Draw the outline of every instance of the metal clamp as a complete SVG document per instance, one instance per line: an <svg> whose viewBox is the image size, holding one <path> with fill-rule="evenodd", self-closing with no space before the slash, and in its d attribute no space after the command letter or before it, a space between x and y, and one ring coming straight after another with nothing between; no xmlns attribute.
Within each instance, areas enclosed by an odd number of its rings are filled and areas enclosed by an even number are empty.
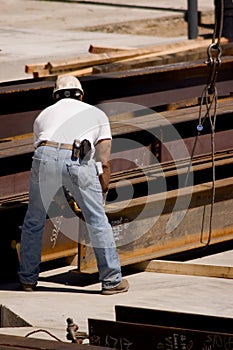
<svg viewBox="0 0 233 350"><path fill-rule="evenodd" d="M208 87L208 92L209 94L213 94L215 92L215 88L216 78L218 71L221 65L221 60L222 50L221 46L218 45L214 43L211 43L207 49L208 59L206 63L210 66L211 70L209 75L207 83Z"/></svg>

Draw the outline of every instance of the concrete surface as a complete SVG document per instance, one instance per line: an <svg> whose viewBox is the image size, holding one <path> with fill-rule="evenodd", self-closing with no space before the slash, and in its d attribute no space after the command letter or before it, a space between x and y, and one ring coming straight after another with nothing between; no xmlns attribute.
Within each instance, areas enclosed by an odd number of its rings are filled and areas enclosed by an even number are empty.
<svg viewBox="0 0 233 350"><path fill-rule="evenodd" d="M61 339L66 341L66 318L71 316L79 326L81 331L87 331L88 318L98 318L114 320L114 305L125 305L203 314L233 317L233 299L232 294L233 280L227 279L174 275L147 272L133 273L125 272L130 284L130 289L128 293L111 296L103 296L99 294L100 286L96 276L90 276L78 275L70 271L72 267L63 267L58 269L47 271L41 273L37 293L25 293L17 290L18 286L14 283L8 284L0 283L0 304L8 308L29 323L33 327L1 328L0 333L20 335L25 336L29 331L41 329L47 330ZM186 9L187 1L183 0L161 1L156 1L157 10L133 8L129 10L122 7L102 6L79 3L20 0L0 0L0 32L1 36L0 49L0 81L21 79L30 77L23 72L25 64L58 58L69 57L86 53L90 44L139 47L159 43L172 42L186 39L186 36L165 37L124 34L112 34L86 31L79 29L86 26L123 21L138 20L145 21L149 18L178 15L182 17L182 12L175 12L174 9ZM232 266L233 251L218 255L216 264L224 264ZM201 0L198 5L200 10L213 10L213 0ZM117 0L118 4L136 4L141 5L142 1L124 0ZM52 339L49 335L41 332L33 335L33 337ZM143 6L154 6L155 1L143 0ZM208 258L208 263L215 263L214 256ZM161 10L160 7L169 8L170 11ZM200 261L206 264L206 259Z"/></svg>
<svg viewBox="0 0 233 350"><path fill-rule="evenodd" d="M167 1L156 1L156 7L154 1L136 1L128 0L115 1L118 5L127 4L135 6L130 8L102 5L78 3L80 1L66 1L14 0L0 0L0 33L1 37L0 46L0 81L22 79L32 77L24 72L25 64L64 58L72 58L82 54L87 54L90 44L97 45L139 47L174 42L187 39L187 31L179 35L173 34L174 30L168 31L172 22L168 22L167 27L162 36L155 31L152 35L142 35L122 34L85 31L86 27L109 24L137 21L136 27L145 26L145 21L167 18L183 18L187 5L187 0ZM213 0L203 0L198 2L198 11L214 11ZM106 5L114 1L105 0Z"/></svg>
<svg viewBox="0 0 233 350"><path fill-rule="evenodd" d="M66 341L66 318L70 317L80 326L79 330L88 332L88 318L114 320L114 305L124 305L151 308L155 309L185 312L218 316L233 317L233 300L232 296L233 280L229 279L175 275L150 272L143 272L126 275L130 285L130 289L127 293L110 296L103 296L99 294L101 286L96 280L96 276L87 277L71 272L70 266L41 273L37 292L29 293L17 291L17 286L13 284L0 284L0 303L28 322L33 327L1 328L0 333L25 336L29 331L41 329L47 330L62 340ZM213 265L224 262L225 266L232 266L233 251L206 258L197 259L204 264L206 260ZM33 337L51 339L49 335L41 332L33 335Z"/></svg>

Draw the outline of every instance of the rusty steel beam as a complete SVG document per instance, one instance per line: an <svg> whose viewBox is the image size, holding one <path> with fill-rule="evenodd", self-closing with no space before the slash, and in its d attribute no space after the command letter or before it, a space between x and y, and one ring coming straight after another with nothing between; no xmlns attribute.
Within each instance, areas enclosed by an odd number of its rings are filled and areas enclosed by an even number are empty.
<svg viewBox="0 0 233 350"><path fill-rule="evenodd" d="M192 63L183 63L132 70L124 72L105 73L98 75L79 77L85 91L85 102L93 104L116 102L136 103L149 108L155 108L179 101L200 96L204 85L206 84L209 73L209 69L204 62L199 61ZM13 136L25 133L31 132L31 126L36 114L41 110L52 103L52 92L55 81L55 77L49 78L29 79L20 81L0 83L0 96L2 129L1 127L0 138ZM218 87L220 96L224 96L229 95L232 91L232 82L233 78L232 67L233 61L232 57L224 57L220 71L218 75ZM20 126L18 131L16 125Z"/></svg>
<svg viewBox="0 0 233 350"><path fill-rule="evenodd" d="M18 195L18 203L8 199L8 209L1 210L8 234L3 236L1 246L3 250L12 240L18 242L20 238L20 227L26 208L26 201L21 201L19 197L27 192L29 171L33 152L32 135L21 136L23 134L31 133L33 121L41 109L52 103L51 94L54 84L54 78L45 78L0 84L1 118L0 153L1 182L0 189L3 198ZM179 103L185 99L195 99L199 97L208 74L208 69L204 63L196 62L154 68L152 67L126 72L102 74L98 76L82 77L81 81L84 87L86 102L93 103L126 101L132 103L140 103L144 106L161 110L162 106ZM111 124L113 135L113 153L116 157L112 163L112 171L127 170L136 166L138 161L147 166L152 164L149 156L145 161L143 157L145 147L162 163L170 160L166 145L171 148L177 145L177 140L160 140L156 132L166 130L166 126L156 124L153 118L139 113L129 121L130 127L125 121L122 123L116 122L116 115L110 115ZM190 152L196 132L196 122L198 114L198 107L192 108L196 109L189 113L190 109L163 112L163 118L167 119L177 130ZM62 246L66 247L64 255L75 254L77 247L76 242L71 242L61 235L56 237L55 249L50 249L54 244L53 226L48 220L45 229L44 261L62 257ZM220 128L216 130L217 151L231 147L232 111L231 101L224 100L220 106L217 122ZM233 75L232 68L232 58L224 58L221 71L218 77L219 96L231 96ZM204 130L196 155L209 152L209 130ZM139 142L140 146L133 149L120 149L117 141L119 137ZM117 151L120 157L133 160L129 162L117 159ZM116 216L115 223L121 225L120 218ZM125 260L127 264L130 260L127 252ZM11 251L12 261L16 260L15 256ZM15 224L10 218L16 217Z"/></svg>
<svg viewBox="0 0 233 350"><path fill-rule="evenodd" d="M0 350L17 350L21 349L26 350L39 350L43 349L52 350L86 350L86 344L74 344L61 341L38 339L34 338L9 335L0 334ZM99 346L99 347L88 345L88 349L93 350L110 350L110 348L104 347Z"/></svg>
<svg viewBox="0 0 233 350"><path fill-rule="evenodd" d="M114 115L110 116L110 122L113 138L111 168L112 173L123 170L128 170L142 164L146 166L154 163L156 158L161 163L172 160L172 156L169 150L176 150L176 156L185 145L189 154L191 154L194 146L197 130L199 107L194 107L184 108L172 111L166 111L159 113L155 113L145 114L145 110L137 111L137 116L133 116L129 113L124 116L124 121L120 115L119 119ZM16 194L27 192L29 184L29 173L34 149L32 133L23 136L6 139L0 143L0 167L1 171L0 182L0 189L1 197L5 197ZM215 152L233 148L233 140L232 136L233 122L232 116L233 106L233 99L219 101L217 112L215 139ZM194 155L205 154L211 152L210 131L209 125L206 123L196 145ZM171 134L171 125L177 132L174 138Z"/></svg>
<svg viewBox="0 0 233 350"><path fill-rule="evenodd" d="M108 198L111 202L115 197L114 181L120 181L120 174L115 172L123 171L125 179L131 181L129 174L131 169L132 174L137 166L137 162L144 164L144 171L152 173L148 180L153 184L154 191L158 191L158 181L153 176L154 159L149 157L145 160L144 153L145 148L156 157L168 174L168 170L172 174L172 167L170 171L165 163L176 160L170 158L167 147L183 147L183 141L191 153L196 132L197 117L199 108L197 106L179 110L162 112L158 115L170 122L177 130L181 136L180 140L167 140L163 137L164 142L157 140L156 135L161 135L162 129L165 137L167 125L162 122L152 115L141 115L128 119L127 115L118 119L115 115L110 116L111 125L113 136L113 148L112 173L111 187ZM1 197L5 204L2 208L2 219L8 228L8 235L2 239L2 250L7 252L6 246L11 246L11 241L20 242L20 229L26 209L27 200L11 199L15 196L23 195L28 192L29 178L29 171L33 152L32 135L27 135L23 137L17 137L1 143L0 148L1 153L0 160L1 169L0 186ZM45 228L42 257L42 261L47 261L64 257L78 255L77 241L68 239L64 234L59 232L57 238L52 223L48 220ZM233 148L232 139L232 99L219 101L216 134L216 158L221 150ZM200 166L194 178L196 185L202 181L211 181L211 163L209 159L204 157L202 163L199 158ZM193 166L198 156L210 152L210 137L208 127L199 138ZM134 185L134 197L147 196L147 185L137 179ZM126 142L125 149L119 149L118 138L133 140L140 144L141 148L127 149L128 143ZM225 162L224 166L216 167L218 180L220 172L223 177L231 176L230 165ZM175 189L177 185L177 175L175 170L173 175L167 176L166 181L169 190ZM118 189L119 198L126 199L130 185ZM12 261L17 258L13 251L9 254L13 256ZM120 230L121 224L114 229ZM115 225L120 218L116 218L114 224ZM10 217L15 217L14 223ZM20 209L15 210L18 204ZM82 251L79 256L84 256ZM210 165L207 167L207 159ZM83 262L89 259L86 257ZM203 168L208 167L208 171ZM7 200L7 196L12 198ZM157 141L158 145L154 147Z"/></svg>
<svg viewBox="0 0 233 350"><path fill-rule="evenodd" d="M157 198L160 192L164 190L161 186L161 181L163 184L163 176L165 176L168 198L175 191L177 191L178 182L177 178L186 176L187 169L189 165L189 160L182 160L176 163L172 162L167 162L162 164L162 171L160 166L155 164L141 168L133 169L116 173L111 178L110 188L107 200L106 212L112 225L118 242L120 238L116 235L122 232L122 227L126 227L142 211L146 203ZM74 213L71 216L71 211L63 210L54 200L49 211L50 215L46 222L43 238L42 258L42 262L53 260L60 258L73 257L77 256L82 257L80 270L88 268L93 264L94 257L90 249L80 244L78 252L78 238L84 231L83 222L78 219ZM12 241L15 247L20 241L20 230L27 207L28 197L28 192L19 196L2 197L0 201L0 216L2 221L8 229L8 235L2 237L1 250L1 258L5 259L5 255L9 255L9 245L12 249ZM204 181L211 181L212 170L211 155L194 157L192 164L192 174L196 186ZM216 179L230 177L233 162L232 151L229 150L224 152L216 153L215 159ZM134 249L141 251L144 247L144 241L141 241L138 247L129 247L128 255L136 256L135 262L141 261L141 257L134 253ZM149 216L148 220L153 220L153 210L146 214ZM123 257L123 264L129 264L128 257ZM143 258L148 258L146 248L143 254ZM180 248L187 249L179 241ZM160 246L160 254L164 254L163 250ZM129 199L131 194L130 203L125 204ZM170 242L167 242L165 246L169 247ZM173 202L177 194L173 195ZM126 207L123 212L121 206ZM230 239L226 234L225 239ZM133 186L133 194L130 192ZM77 229L79 223L81 227ZM206 198L208 204L208 195ZM166 203L164 210L168 204ZM14 220L10 219L14 216Z"/></svg>
<svg viewBox="0 0 233 350"><path fill-rule="evenodd" d="M7 262L7 269L0 269L0 279L8 279L17 273L19 257L19 246L21 234L21 228L27 207L28 199L28 194L23 198L17 198L13 201L9 202L5 202L5 205L0 205L0 218L4 228L1 235L0 254L0 263L2 267ZM78 222L68 218L60 217L61 212L57 211L58 217L52 219L47 218L43 235L41 262L47 262L59 259L63 259L74 260L78 253L77 237L78 233L77 226L78 228ZM63 228L69 225L69 233L73 231L74 238L63 233ZM62 220L61 227L57 228L60 220Z"/></svg>
<svg viewBox="0 0 233 350"><path fill-rule="evenodd" d="M230 333L232 332L233 323L233 319L228 317L223 317L206 315L180 312L163 310L142 308L142 307L125 306L121 305L115 305L115 316L116 321L143 324L148 324L160 326L171 327L209 331L213 332Z"/></svg>
<svg viewBox="0 0 233 350"><path fill-rule="evenodd" d="M136 198L115 204L111 208L111 204L106 206L106 211L112 225L117 246L122 265L127 265L168 255L203 247L208 244L214 244L233 239L233 178L217 180L215 186L216 195L213 208L212 227L210 232L210 214L211 206L212 186L211 182L201 184L194 186L191 199L190 198L190 192L185 188L177 190L167 191L165 200L163 194L154 194L144 197ZM79 263L78 270L82 272L92 273L97 271L93 250L85 240L87 236L84 225L80 225L80 230L83 236L83 242L79 246L79 254L80 258ZM177 209L177 199L179 204ZM189 201L188 209L186 206ZM121 208L118 210L117 205Z"/></svg>
<svg viewBox="0 0 233 350"><path fill-rule="evenodd" d="M175 323L172 327L164 326L132 323L128 322L114 321L88 318L88 323L90 344L100 346L110 346L117 349L129 349L140 350L146 348L147 350L162 349L214 349L225 350L232 342L233 332L207 331L200 329L187 329L186 327L178 328Z"/></svg>

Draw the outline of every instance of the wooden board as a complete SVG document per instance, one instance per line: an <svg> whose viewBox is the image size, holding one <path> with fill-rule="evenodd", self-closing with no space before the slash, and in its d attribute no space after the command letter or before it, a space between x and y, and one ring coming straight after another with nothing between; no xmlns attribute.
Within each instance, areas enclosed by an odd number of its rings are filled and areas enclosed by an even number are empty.
<svg viewBox="0 0 233 350"><path fill-rule="evenodd" d="M32 73L35 78L58 74L63 72L69 74L72 72L73 75L79 76L107 72L117 71L159 65L163 65L180 62L191 61L202 59L207 59L207 50L211 42L209 39L199 40L188 40L171 44L160 45L140 48L131 48L103 47L90 45L89 52L93 54L93 57L86 55L64 61L56 61L44 63L32 64L27 64L25 67L25 73ZM231 56L233 51L231 43L222 43L223 56Z"/></svg>
<svg viewBox="0 0 233 350"><path fill-rule="evenodd" d="M142 262L138 264L135 264L134 268L137 270L151 272L163 273L183 275L203 276L210 277L224 278L233 279L233 266L224 266L210 265L190 263L181 262L165 261L155 260L148 262Z"/></svg>
<svg viewBox="0 0 233 350"><path fill-rule="evenodd" d="M119 52L108 52L92 55L82 56L75 58L61 61L57 60L58 61L52 61L48 62L48 67L51 73L58 73L67 70L75 70L81 68L88 67L92 66L96 64L104 64L118 61L119 60L136 57L140 55L155 53L159 56L159 55L163 55L173 53L182 52L191 48L198 47L207 47L212 42L209 40L204 41L199 41L187 42L185 46L177 44L175 48L169 48L161 52L157 46L139 48L126 51L126 50Z"/></svg>

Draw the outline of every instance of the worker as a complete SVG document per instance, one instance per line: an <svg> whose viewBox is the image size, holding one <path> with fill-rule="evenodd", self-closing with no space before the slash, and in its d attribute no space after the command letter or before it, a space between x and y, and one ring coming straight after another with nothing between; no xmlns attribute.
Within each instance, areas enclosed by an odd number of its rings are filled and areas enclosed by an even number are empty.
<svg viewBox="0 0 233 350"><path fill-rule="evenodd" d="M79 80L71 75L58 77L53 93L55 103L43 110L35 120L33 128L34 134L34 144L35 148L30 177L29 202L27 211L23 222L20 247L19 278L21 290L26 291L34 291L37 284L41 254L43 232L49 207L58 190L63 187L69 190L78 204L85 219L88 234L95 253L101 286L101 293L105 295L126 292L130 288L127 279L122 278L121 268L112 230L104 210L103 201L103 193L107 192L109 183L110 173L111 132L108 118L102 110L83 102L84 91Z"/></svg>

